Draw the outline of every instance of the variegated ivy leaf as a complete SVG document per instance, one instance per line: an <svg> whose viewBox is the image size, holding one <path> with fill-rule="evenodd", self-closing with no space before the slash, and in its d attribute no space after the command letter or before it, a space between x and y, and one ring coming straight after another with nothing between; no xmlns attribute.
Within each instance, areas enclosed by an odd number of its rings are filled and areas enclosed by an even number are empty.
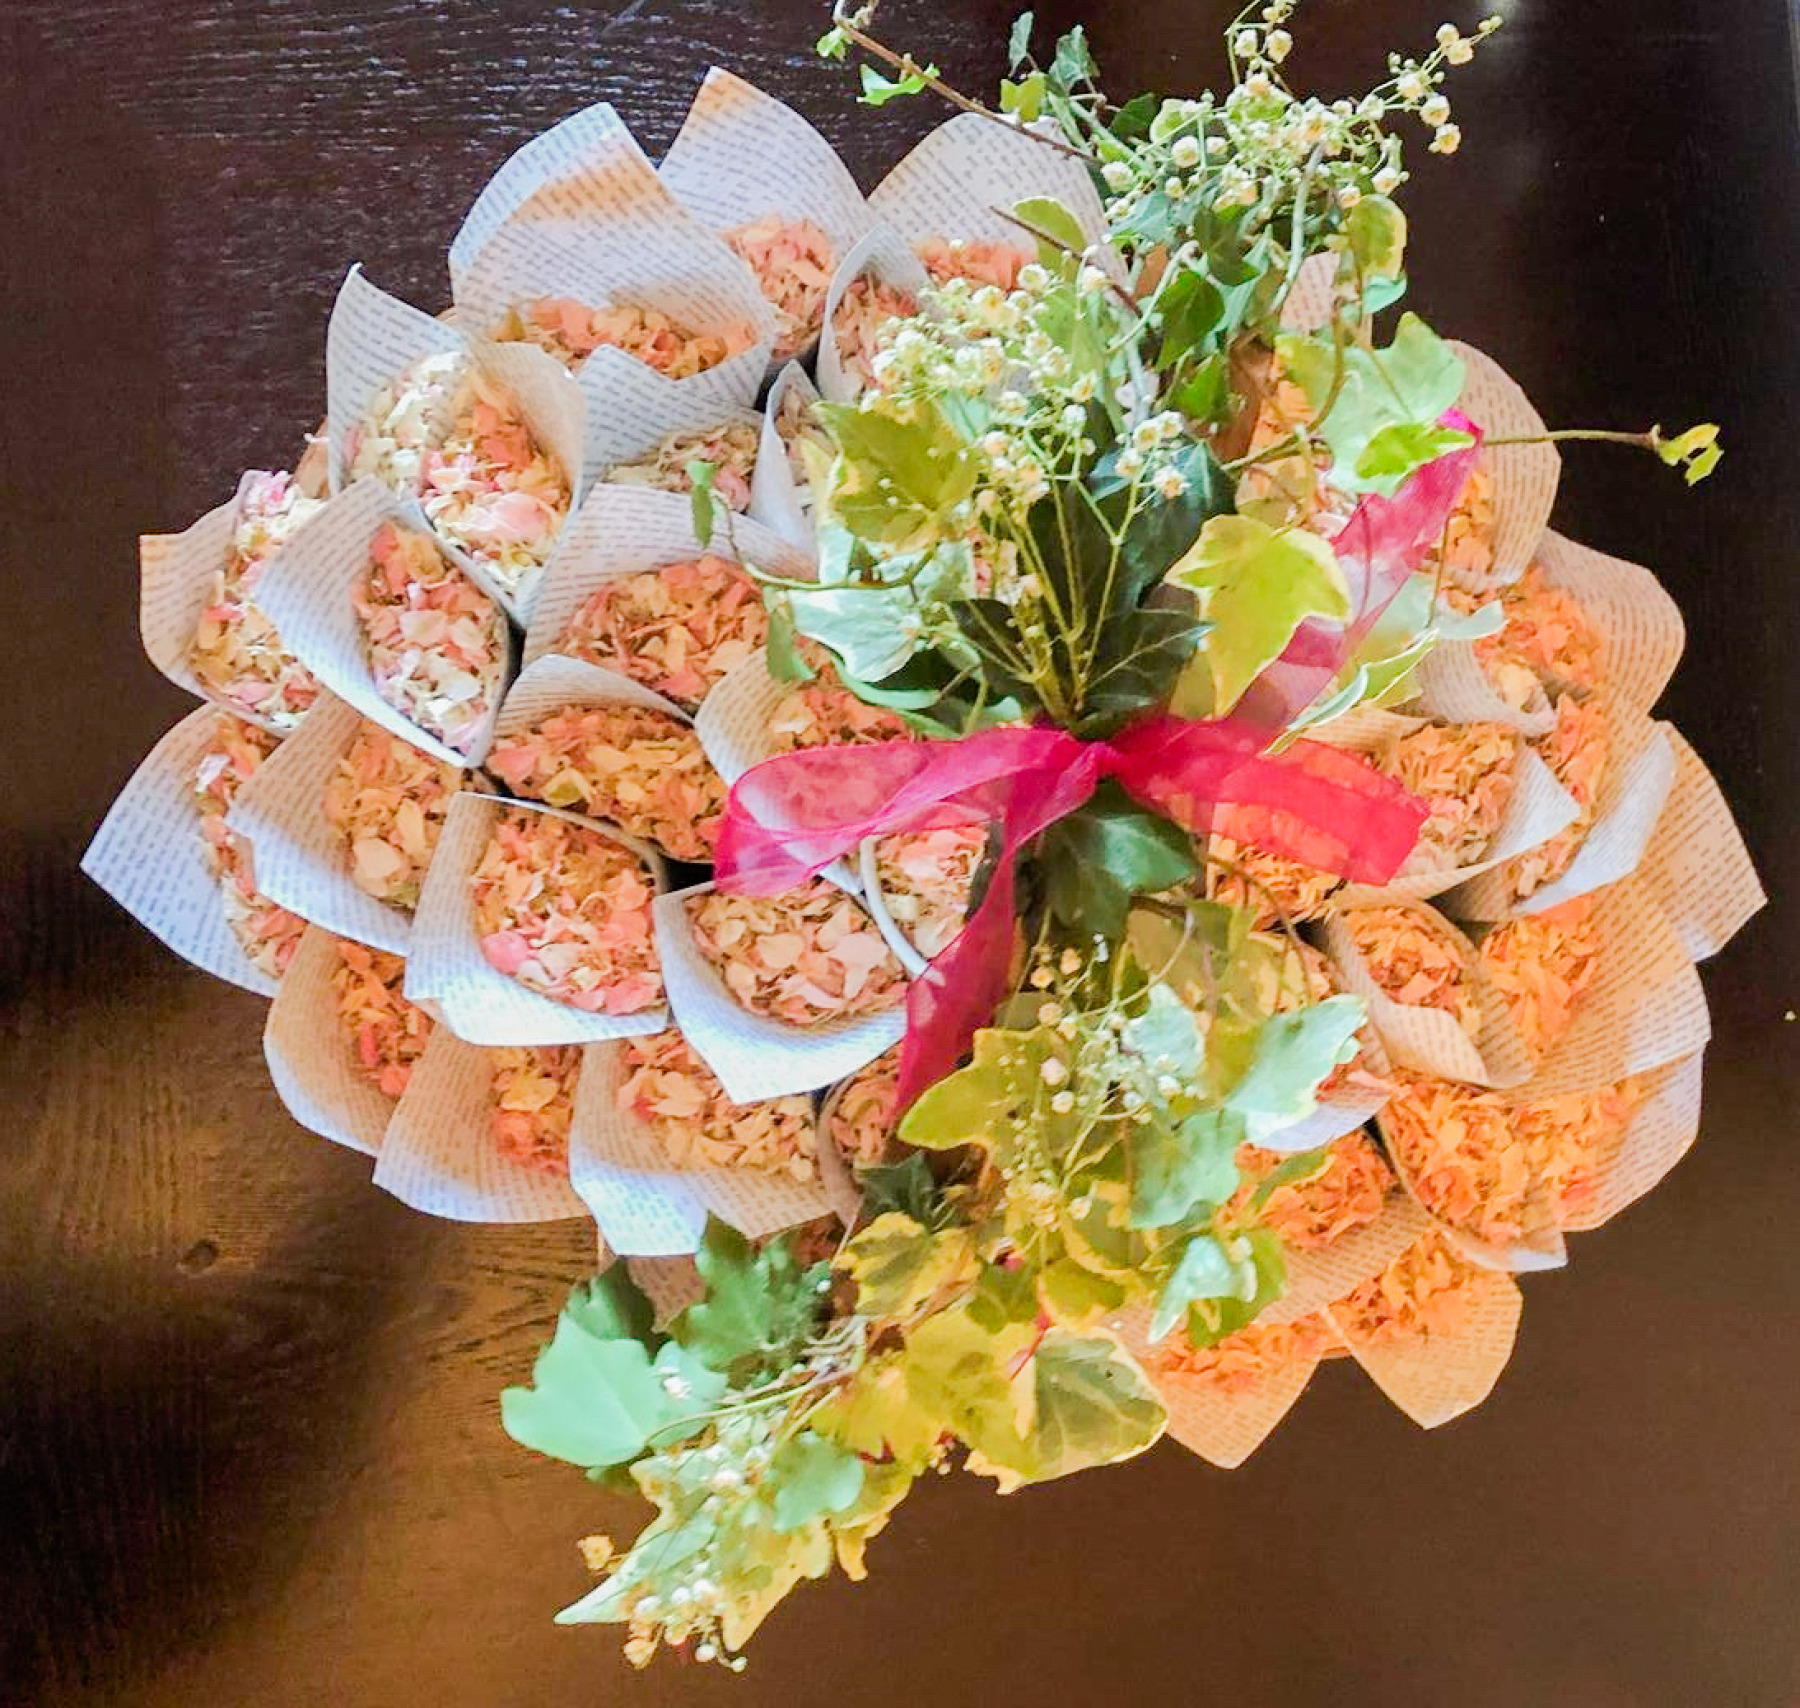
<svg viewBox="0 0 1800 1708"><path fill-rule="evenodd" d="M978 1263L973 1233L965 1227L948 1227L933 1234L904 1213L890 1212L879 1215L847 1243L835 1263L857 1281L859 1313L873 1319L898 1319L912 1314L945 1288L974 1279Z"/></svg>
<svg viewBox="0 0 1800 1708"><path fill-rule="evenodd" d="M1281 656L1300 624L1310 616L1341 620L1350 613L1349 591L1331 546L1316 536L1299 529L1277 529L1250 517L1235 515L1209 518L1194 544L1168 573L1167 582L1197 595L1210 626L1197 657L1184 673L1175 698L1175 711L1184 715L1225 716L1260 673ZM1201 685L1191 681L1197 672L1205 678Z"/></svg>

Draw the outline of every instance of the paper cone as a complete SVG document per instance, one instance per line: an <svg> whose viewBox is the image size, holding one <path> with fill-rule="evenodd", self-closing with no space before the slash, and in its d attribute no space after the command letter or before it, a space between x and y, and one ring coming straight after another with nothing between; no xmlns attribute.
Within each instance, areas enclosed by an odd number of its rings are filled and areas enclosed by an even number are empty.
<svg viewBox="0 0 1800 1708"><path fill-rule="evenodd" d="M658 945L670 1006L684 1035L737 1103L813 1091L848 1076L899 1041L906 1027L903 1007L868 1016L830 1020L813 1027L800 1027L751 1013L741 1007L693 940L684 905L687 898L711 891L711 883L659 896L655 903Z"/></svg>
<svg viewBox="0 0 1800 1708"><path fill-rule="evenodd" d="M1517 579L1531 563L1548 526L1560 477L1561 459L1554 443L1485 446L1480 454L1493 479L1495 512L1493 584L1504 584ZM1544 421L1519 387L1493 359L1471 346L1452 340L1451 349L1466 365L1466 381L1457 406L1482 429L1487 440L1541 436L1547 431Z"/></svg>
<svg viewBox="0 0 1800 1708"><path fill-rule="evenodd" d="M530 663L513 683L501 707L496 722L496 739L519 735L560 710L605 705L625 705L656 711L688 725L694 720L673 703L618 672L551 652Z"/></svg>
<svg viewBox="0 0 1800 1708"><path fill-rule="evenodd" d="M868 199L874 215L897 231L914 249L933 238L1003 243L1033 252L1037 240L1003 215L1024 199L1047 197L1061 202L1077 219L1090 245L1106 244L1106 217L1086 165L1021 131L1003 129L977 113L955 115L931 132L889 172Z"/></svg>
<svg viewBox="0 0 1800 1708"><path fill-rule="evenodd" d="M498 388L513 399L534 441L558 460L570 485L569 515L579 508L589 464L585 399L569 374L549 354L528 345L487 345L470 338L463 315L454 324L428 315L378 289L358 268L351 268L335 302L326 339L330 479L333 493L350 486L350 444L377 395L425 357L463 353ZM440 538L444 549L522 624L528 617L539 574L515 589L501 585L478 559Z"/></svg>
<svg viewBox="0 0 1800 1708"><path fill-rule="evenodd" d="M1676 760L1672 788L1638 872L1645 887L1654 896L1690 956L1701 960L1719 952L1767 899L1727 803L1716 781L1680 733L1666 724L1663 731Z"/></svg>
<svg viewBox="0 0 1800 1708"><path fill-rule="evenodd" d="M929 284L924 268L903 239L885 226L874 227L842 257L826 299L824 321L817 358L817 384L824 399L839 403L854 402L863 389L860 381L844 367L833 321L844 294L857 279L867 273L880 283L916 295Z"/></svg>
<svg viewBox="0 0 1800 1708"><path fill-rule="evenodd" d="M767 398L753 483L749 516L809 558L815 550L810 491L796 480L788 455L788 447L777 426L783 401L794 391L810 402L819 398L817 389L798 362L790 362L778 373Z"/></svg>
<svg viewBox="0 0 1800 1708"><path fill-rule="evenodd" d="M488 714L464 753L414 723L378 694L368 657L366 633L351 600L370 572L372 540L384 523L433 536L416 507L395 497L378 481L367 477L333 498L271 566L259 584L258 600L293 651L328 690L364 717L435 757L462 766L477 765L489 746L501 692L512 671L513 640L502 615L496 614L502 653Z"/></svg>
<svg viewBox="0 0 1800 1708"><path fill-rule="evenodd" d="M1605 640L1603 691L1609 705L1629 713L1647 714L1663 693L1681 657L1686 633L1679 608L1648 569L1601 553L1552 531L1546 533L1536 555L1546 581L1572 596Z"/></svg>
<svg viewBox="0 0 1800 1708"><path fill-rule="evenodd" d="M491 1053L469 1044L439 1026L417 1064L383 1138L374 1173L374 1183L417 1210L450 1220L487 1223L530 1223L586 1216L586 1207L564 1177L516 1163L501 1152L491 1134L494 1062Z"/></svg>
<svg viewBox="0 0 1800 1708"><path fill-rule="evenodd" d="M1654 1188L1683 1157L1699 1134L1702 1093L1702 1054L1698 1051L1644 1075L1639 1082L1640 1096L1615 1151L1597 1167L1594 1192L1588 1202L1565 1216L1565 1228L1571 1232L1585 1232L1599 1227Z"/></svg>
<svg viewBox="0 0 1800 1708"><path fill-rule="evenodd" d="M1630 878L1595 894L1593 922L1601 946L1593 979L1574 1006L1568 1029L1549 1051L1534 1075L1515 1094L1522 1102L1599 1089L1699 1052L1711 1034L1704 991L1690 957L1643 882Z"/></svg>
<svg viewBox="0 0 1800 1708"><path fill-rule="evenodd" d="M1555 713L1541 687L1536 687L1524 708L1514 708L1500 694L1474 650L1473 642L1441 639L1426 653L1417 670L1419 689L1416 704L1426 715L1448 723L1486 722L1504 724L1530 737L1546 734L1554 727Z"/></svg>
<svg viewBox="0 0 1800 1708"><path fill-rule="evenodd" d="M467 790L453 799L416 912L406 982L407 998L437 1002L448 1029L467 1042L486 1046L584 1044L657 1032L668 1026L668 1008L661 1006L630 1015L592 1014L533 991L491 965L482 954L470 881L501 812L510 809L540 813L597 829L641 857L659 887L664 880L661 859L646 845L611 826L532 802L512 801Z"/></svg>
<svg viewBox="0 0 1800 1708"><path fill-rule="evenodd" d="M1270 1325L1295 1321L1320 1310L1354 1290L1362 1282L1382 1272L1398 1255L1435 1227L1431 1217L1397 1185L1388 1196L1379 1217L1320 1248L1286 1251L1287 1287L1282 1297L1263 1310L1256 1321Z"/></svg>
<svg viewBox="0 0 1800 1708"><path fill-rule="evenodd" d="M1595 797L1593 822L1565 873L1520 901L1511 897L1512 878L1502 863L1491 861L1446 897L1445 910L1468 919L1495 919L1540 912L1622 880L1639 866L1673 785L1676 763L1666 726L1637 716L1609 717L1610 751Z"/></svg>
<svg viewBox="0 0 1800 1708"><path fill-rule="evenodd" d="M1452 946L1464 958L1464 987L1473 999L1479 1018L1479 1031L1473 1039L1452 1014L1438 1008L1399 1004L1382 989L1354 939L1350 919L1359 909L1336 910L1322 922L1326 947L1344 989L1364 1000L1371 1022L1396 1065L1430 1075L1486 1087L1519 1085L1531 1076L1533 1064L1502 1000L1481 973L1474 946L1448 920L1424 903L1389 903L1417 917L1423 927Z"/></svg>
<svg viewBox="0 0 1800 1708"><path fill-rule="evenodd" d="M558 651L569 623L583 603L605 583L621 577L710 554L751 565L783 578L808 579L813 575L812 561L754 521L739 517L731 528L736 544L721 531L703 549L693 531L692 507L684 495L627 487L598 487L565 535L544 582L524 645L525 664Z"/></svg>
<svg viewBox="0 0 1800 1708"><path fill-rule="evenodd" d="M869 208L849 170L814 126L789 106L728 71L713 66L709 71L657 173L663 185L701 224L721 234L774 213L786 220L808 220L826 233L837 256L845 255L872 225Z"/></svg>
<svg viewBox="0 0 1800 1708"><path fill-rule="evenodd" d="M324 693L301 726L242 788L228 816L228 824L253 844L258 888L273 900L332 932L399 955L408 953L413 919L404 909L381 902L354 885L350 872L348 843L323 810L326 790L363 720L355 707Z"/></svg>
<svg viewBox="0 0 1800 1708"><path fill-rule="evenodd" d="M194 795L193 775L220 713L209 705L194 711L161 738L118 795L83 856L80 869L175 953L203 970L262 996L273 996L278 982L252 965L227 923L222 893L207 864L201 817Z"/></svg>
<svg viewBox="0 0 1800 1708"><path fill-rule="evenodd" d="M593 1047L584 1066L571 1159L571 1178L613 1248L628 1256L671 1256L696 1250L709 1211L752 1239L823 1215L831 1206L822 1187L751 1169L677 1169L651 1128L618 1105L617 1094L628 1073L623 1047L615 1044Z"/></svg>
<svg viewBox="0 0 1800 1708"><path fill-rule="evenodd" d="M1509 1276L1489 1271L1468 1283L1473 1291L1467 1320L1451 1333L1419 1334L1402 1341L1375 1346L1350 1345L1351 1354L1393 1404L1424 1428L1436 1428L1478 1405L1491 1391L1510 1356L1522 1309L1522 1295ZM1328 1309L1327 1316L1343 1330L1338 1312Z"/></svg>
<svg viewBox="0 0 1800 1708"><path fill-rule="evenodd" d="M214 700L192 669L191 650L200 618L209 601L214 576L230 559L241 499L236 495L177 534L145 535L139 538L140 585L139 626L144 651L156 668L175 685L203 700ZM255 714L233 707L234 714L260 724Z"/></svg>
<svg viewBox="0 0 1800 1708"><path fill-rule="evenodd" d="M1467 884L1468 880L1544 843L1575 820L1580 809L1533 750L1523 749L1517 761L1515 788L1482 860L1463 867L1399 876L1383 885L1351 884L1334 893L1329 905L1332 910L1434 898ZM1328 724L1323 738L1347 750L1372 754L1390 734L1417 729L1423 721L1386 713L1364 713L1344 721L1344 729Z"/></svg>
<svg viewBox="0 0 1800 1708"><path fill-rule="evenodd" d="M1234 1392L1207 1381L1155 1371L1156 1351L1147 1341L1150 1310L1141 1307L1108 1322L1128 1353L1143 1367L1167 1413L1169 1435L1194 1454L1226 1470L1238 1467L1262 1444L1298 1400L1320 1359L1304 1355L1270 1371L1249 1388Z"/></svg>
<svg viewBox="0 0 1800 1708"><path fill-rule="evenodd" d="M370 1156L376 1155L398 1101L383 1095L356 1061L354 1041L342 1020L333 976L340 965L337 936L316 924L306 931L269 1012L264 1035L264 1053L274 1086L293 1118L311 1131Z"/></svg>

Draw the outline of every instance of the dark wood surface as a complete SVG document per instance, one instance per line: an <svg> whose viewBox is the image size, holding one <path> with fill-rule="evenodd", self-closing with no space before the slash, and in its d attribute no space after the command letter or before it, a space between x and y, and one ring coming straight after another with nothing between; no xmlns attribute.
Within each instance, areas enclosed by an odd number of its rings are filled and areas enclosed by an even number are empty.
<svg viewBox="0 0 1800 1708"><path fill-rule="evenodd" d="M591 99L612 98L657 150L708 62L728 63L803 107L870 183L937 114L919 104L860 112L844 77L809 57L824 7L787 1L7 0L0 7L4 291L0 931L5 1101L0 1134L0 1702L221 1708L527 1708L556 1703L977 1704L1785 1705L1800 1702L1794 1118L1800 933L1781 899L1706 973L1716 1019L1703 1143L1657 1195L1576 1248L1570 1270L1529 1280L1520 1349L1493 1400L1446 1431L1421 1435L1350 1368L1330 1367L1248 1468L1225 1475L1166 1445L1133 1465L999 1501L973 1479L924 1486L872 1551L873 1581L802 1590L767 1626L743 1680L673 1664L630 1676L608 1631L557 1631L548 1616L586 1584L572 1538L629 1515L502 1437L494 1394L523 1371L588 1247L575 1226L506 1232L433 1224L373 1190L366 1165L289 1122L261 1068L261 1004L167 956L74 871L79 849L142 752L189 704L137 652L133 535L181 525L225 495L240 467L285 462L321 408L324 317L349 262L429 308L444 298L443 245L484 177L524 138ZM1516 0L1507 31L1457 85L1466 153L1424 166L1413 194L1415 304L1510 367L1554 423L1724 420L1732 448L1720 475L1690 496L1643 459L1583 448L1568 458L1558 525L1660 570L1687 610L1691 649L1666 705L1728 787L1772 892L1796 894L1795 400L1800 397L1800 155L1789 21L1777 0ZM1088 22L1115 90L1191 87L1217 72L1215 0L1090 0ZM1377 73L1386 47L1424 45L1440 14L1404 0L1313 0L1296 69L1325 88ZM989 0L892 0L893 24L969 80L995 75L1006 8Z"/></svg>

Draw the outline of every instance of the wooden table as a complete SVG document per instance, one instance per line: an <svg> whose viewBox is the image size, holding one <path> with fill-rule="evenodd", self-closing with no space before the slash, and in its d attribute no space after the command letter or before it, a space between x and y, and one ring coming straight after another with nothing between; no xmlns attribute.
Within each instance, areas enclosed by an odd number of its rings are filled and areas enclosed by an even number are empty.
<svg viewBox="0 0 1800 1708"><path fill-rule="evenodd" d="M262 1071L259 1002L168 957L73 869L110 796L185 703L137 651L133 535L183 524L226 494L240 467L280 465L320 413L325 313L348 263L429 308L444 300L443 245L486 175L523 139L589 100L612 98L657 150L708 61L730 64L808 111L870 183L938 113L918 102L859 112L846 76L810 57L824 7L787 1L11 0L0 12L4 126L6 601L0 931L8 989L0 1274L0 1700L21 1704L532 1708L545 1703L1000 1704L1758 1705L1800 1701L1800 1551L1795 1542L1795 1109L1796 910L1778 903L1706 973L1717 1022L1704 1142L1660 1193L1576 1248L1571 1270L1529 1280L1522 1342L1497 1395L1467 1420L1422 1436L1350 1368L1331 1367L1249 1468L1227 1476L1166 1445L1129 1467L998 1501L973 1478L925 1485L872 1552L874 1581L798 1592L761 1636L745 1680L674 1664L629 1676L612 1633L553 1630L548 1615L586 1584L572 1539L629 1515L501 1435L494 1395L522 1373L590 1245L578 1226L493 1231L432 1223L370 1188L367 1162L305 1134L284 1115ZM1454 87L1467 148L1455 163L1416 154L1414 306L1501 359L1555 424L1725 421L1731 449L1721 474L1692 496L1644 459L1580 446L1569 456L1557 524L1659 570L1687 610L1691 650L1666 703L1734 798L1772 892L1798 894L1794 596L1800 500L1792 446L1800 384L1800 154L1787 20L1772 0L1647 0L1635 7L1504 0L1510 27ZM1092 0L1087 19L1115 90L1192 87L1218 71L1219 3ZM1387 47L1424 47L1439 12L1393 0L1313 0L1294 69L1327 89L1377 74ZM891 24L970 82L997 74L1006 9L990 0L893 0Z"/></svg>

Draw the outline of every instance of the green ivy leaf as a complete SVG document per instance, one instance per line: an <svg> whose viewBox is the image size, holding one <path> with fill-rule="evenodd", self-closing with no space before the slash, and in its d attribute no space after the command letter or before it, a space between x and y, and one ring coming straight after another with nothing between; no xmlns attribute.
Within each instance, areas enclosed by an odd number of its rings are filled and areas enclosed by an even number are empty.
<svg viewBox="0 0 1800 1708"><path fill-rule="evenodd" d="M1243 1120L1231 1112L1206 1108L1176 1122L1165 1118L1134 1124L1128 1154L1131 1171L1130 1226L1143 1229L1165 1227L1179 1223L1201 1204L1219 1205L1229 1199L1240 1181L1234 1154L1244 1135Z"/></svg>
<svg viewBox="0 0 1800 1708"><path fill-rule="evenodd" d="M1343 353L1343 382L1328 412L1314 423L1332 453L1332 484L1351 494L1376 489L1391 476L1366 480L1357 472L1372 440L1389 426L1433 426L1460 398L1466 377L1465 365L1419 317L1410 313L1401 316L1391 345L1383 351L1351 345ZM1277 340L1277 349L1287 374L1304 390L1314 410L1322 409L1329 397L1337 360L1328 337L1288 335Z"/></svg>
<svg viewBox="0 0 1800 1708"><path fill-rule="evenodd" d="M803 1267L794 1255L790 1238L775 1238L759 1251L741 1233L710 1216L694 1261L708 1289L704 1298L688 1306L670 1326L676 1339L709 1367L741 1379L760 1370L777 1371L787 1368L814 1333L820 1300L819 1283L827 1274L823 1265Z"/></svg>
<svg viewBox="0 0 1800 1708"><path fill-rule="evenodd" d="M1391 497L1416 470L1444 455L1474 443L1473 435L1455 428L1407 422L1393 423L1380 428L1366 444L1354 468L1359 485Z"/></svg>
<svg viewBox="0 0 1800 1708"><path fill-rule="evenodd" d="M574 1289L562 1314L597 1340L630 1339L642 1342L653 1352L662 1339L653 1332L654 1308L648 1296L637 1286L624 1262L616 1260L604 1271Z"/></svg>
<svg viewBox="0 0 1800 1708"><path fill-rule="evenodd" d="M1011 1267L991 1262L984 1265L975 1289L964 1307L970 1318L989 1333L998 1334L1010 1325L1034 1322L1039 1311L1037 1280L1032 1270L1021 1263Z"/></svg>
<svg viewBox="0 0 1800 1708"><path fill-rule="evenodd" d="M1348 253L1356 269L1366 279L1398 279L1402 276L1408 230L1406 217L1400 207L1387 197L1377 194L1365 194L1347 216L1345 223Z"/></svg>
<svg viewBox="0 0 1800 1708"><path fill-rule="evenodd" d="M834 27L820 36L815 44L815 52L820 58L841 60L845 57L849 45L849 39L841 28Z"/></svg>
<svg viewBox="0 0 1800 1708"><path fill-rule="evenodd" d="M1163 1408L1143 1375L1111 1337L1079 1335L1063 1328L1049 1328L1026 1367L1030 1382L1030 1422L1025 1431L985 1430L982 1442L971 1441L970 1470L997 1477L1002 1492L1071 1474L1093 1466L1121 1462L1145 1450L1159 1438L1167 1422Z"/></svg>
<svg viewBox="0 0 1800 1708"><path fill-rule="evenodd" d="M858 1312L872 1319L900 1319L913 1313L945 1288L974 1279L978 1265L972 1231L964 1227L950 1227L932 1234L916 1220L896 1212L883 1213L854 1236L840 1252L835 1265L852 1276L858 1285Z"/></svg>
<svg viewBox="0 0 1800 1708"><path fill-rule="evenodd" d="M888 1213L898 1213L927 1228L939 1227L944 1214L944 1205L926 1156L914 1152L898 1164L866 1166L858 1170L857 1179L862 1188L864 1214L872 1221Z"/></svg>
<svg viewBox="0 0 1800 1708"><path fill-rule="evenodd" d="M1332 547L1319 537L1299 529L1277 530L1247 516L1218 516L1209 519L1192 547L1166 577L1170 584L1198 594L1210 626L1192 670L1206 670L1210 689L1210 716L1228 713L1257 676L1281 655L1301 623L1311 616L1342 620L1350 611L1348 590ZM1178 693L1176 710L1184 710Z"/></svg>
<svg viewBox="0 0 1800 1708"><path fill-rule="evenodd" d="M1033 11L1027 10L1019 15L1011 25L1008 41L1008 57L1009 69L1016 72L1030 55L1030 41L1035 21Z"/></svg>
<svg viewBox="0 0 1800 1708"><path fill-rule="evenodd" d="M1068 1080L1068 1046L1051 1030L1041 1027L1028 1031L986 1029L976 1032L972 1062L931 1086L917 1099L901 1121L900 1137L907 1143L932 1149L949 1149L972 1143L984 1146L1004 1166L1027 1131L1055 1154L1061 1154L1092 1118L1080 1104L1064 1115L1050 1109L1051 1091L1043 1070L1053 1059L1063 1068L1063 1080L1079 1093L1095 1089Z"/></svg>
<svg viewBox="0 0 1800 1708"><path fill-rule="evenodd" d="M1087 248L1088 240L1077 216L1060 201L1046 197L1031 197L1016 202L1011 212L1035 233L1039 233L1039 260L1046 267L1059 272L1069 265L1072 256L1078 257Z"/></svg>
<svg viewBox="0 0 1800 1708"><path fill-rule="evenodd" d="M540 1453L590 1469L622 1464L638 1456L658 1433L705 1410L725 1392L727 1381L673 1342L663 1345L653 1361L639 1340L597 1339L567 1313L560 1317L551 1344L540 1353L533 1370L533 1387L508 1387L501 1396L503 1426L517 1442Z"/></svg>
<svg viewBox="0 0 1800 1708"><path fill-rule="evenodd" d="M853 1378L809 1415L811 1428L850 1450L871 1459L891 1458L915 1469L925 1464L947 1427L937 1413L917 1401L907 1384L908 1353L885 1353L867 1360Z"/></svg>
<svg viewBox="0 0 1800 1708"><path fill-rule="evenodd" d="M1110 127L1114 136L1125 142L1139 141L1147 137L1159 108L1157 96L1145 93L1132 98L1115 113Z"/></svg>
<svg viewBox="0 0 1800 1708"><path fill-rule="evenodd" d="M862 1491L864 1476L863 1462L858 1455L808 1429L783 1442L771 1458L767 1480L774 1489L774 1524L777 1531L790 1532L826 1516L842 1512L854 1505Z"/></svg>
<svg viewBox="0 0 1800 1708"><path fill-rule="evenodd" d="M1284 1292L1286 1277L1281 1243L1268 1229L1256 1228L1239 1237L1247 1241L1250 1251L1244 1279L1249 1284L1251 1271L1254 1275L1253 1291L1235 1296L1196 1300L1188 1309L1186 1332L1190 1345L1201 1351L1247 1326Z"/></svg>
<svg viewBox="0 0 1800 1708"><path fill-rule="evenodd" d="M1335 1067L1355 1057L1355 1034L1366 1018L1362 1003L1354 996L1340 995L1267 1019L1257 1033L1255 1053L1246 1071L1225 1099L1225 1106L1244 1120L1247 1141L1258 1145L1314 1110L1318 1086Z"/></svg>
<svg viewBox="0 0 1800 1708"><path fill-rule="evenodd" d="M1072 90L1078 83L1094 81L1098 74L1098 68L1089 47L1083 26L1077 25L1058 40L1050 70L1051 80L1065 90Z"/></svg>
<svg viewBox="0 0 1800 1708"><path fill-rule="evenodd" d="M1000 86L1000 109L1003 113L1016 114L1021 124L1033 124L1043 113L1048 86L1046 75L1039 70L1018 81L1004 80Z"/></svg>
<svg viewBox="0 0 1800 1708"><path fill-rule="evenodd" d="M1667 466L1683 468L1686 485L1693 486L1710 475L1722 459L1723 449L1719 444L1720 430L1717 424L1699 424L1673 437L1665 437L1660 426L1652 428L1650 438L1657 455Z"/></svg>
<svg viewBox="0 0 1800 1708"><path fill-rule="evenodd" d="M937 543L946 525L945 517L972 494L978 469L968 447L937 405L917 401L904 422L887 410L821 403L815 409L840 450L829 493L830 513L857 537L899 551L919 550Z"/></svg>
<svg viewBox="0 0 1800 1708"><path fill-rule="evenodd" d="M1084 1266L1070 1257L1063 1257L1046 1266L1038 1275L1038 1294L1044 1309L1060 1324L1077 1328L1087 1326L1104 1314L1118 1310L1126 1301L1126 1291L1123 1285Z"/></svg>
<svg viewBox="0 0 1800 1708"><path fill-rule="evenodd" d="M1186 1096L1203 1095L1204 1069L1204 1046L1196 1016L1169 985L1158 980L1146 990L1143 1010L1127 1021L1122 1036L1125 1046L1157 1075L1168 1074L1181 1081Z"/></svg>
<svg viewBox="0 0 1800 1708"><path fill-rule="evenodd" d="M1058 918L1078 932L1116 938L1123 932L1132 896L1165 890L1193 876L1198 869L1190 838L1168 820L1136 805L1113 783L1107 782L1082 808L1051 825L1039 842L1040 862L1047 876L1047 901Z"/></svg>
<svg viewBox="0 0 1800 1708"><path fill-rule="evenodd" d="M1148 1332L1152 1342L1163 1339L1196 1301L1241 1297L1255 1286L1246 1289L1240 1266L1231 1260L1216 1237L1204 1233L1189 1240L1181 1256L1157 1298Z"/></svg>
<svg viewBox="0 0 1800 1708"><path fill-rule="evenodd" d="M906 71L899 79L892 79L877 71L871 64L864 62L860 68L862 91L860 103L875 107L883 106L895 98L913 96L922 93L928 85L927 79L935 79L939 74L935 63L920 70Z"/></svg>

